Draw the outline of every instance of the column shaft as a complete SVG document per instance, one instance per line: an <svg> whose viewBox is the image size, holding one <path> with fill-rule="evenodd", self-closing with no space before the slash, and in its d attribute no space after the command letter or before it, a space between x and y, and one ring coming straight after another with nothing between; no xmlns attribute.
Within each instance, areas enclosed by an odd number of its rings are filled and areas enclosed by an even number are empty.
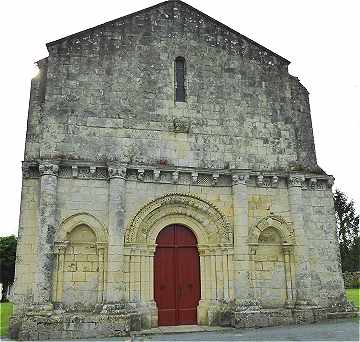
<svg viewBox="0 0 360 342"><path fill-rule="evenodd" d="M126 168L122 167L118 168L109 167L109 175L110 179L109 184L109 230L108 253L108 269L107 286L107 302L111 303L121 301L125 295L124 292L125 287L123 273L123 253L124 229L125 198L126 184L125 178L126 172Z"/></svg>
<svg viewBox="0 0 360 342"><path fill-rule="evenodd" d="M37 259L37 272L35 277L34 298L34 302L38 304L46 304L51 302L52 286L52 276L54 259L53 248L54 236L57 225L56 205L57 189L57 180L58 166L54 164L44 163L39 166L39 170L41 175L40 182L39 220L38 230Z"/></svg>
<svg viewBox="0 0 360 342"><path fill-rule="evenodd" d="M253 295L250 283L249 274L250 269L249 258L249 248L247 240L248 238L248 192L246 183L248 179L248 176L240 175L233 175L233 185L232 189L233 197L234 221L234 253L233 257L234 273L234 295L235 299L240 301L252 299Z"/></svg>

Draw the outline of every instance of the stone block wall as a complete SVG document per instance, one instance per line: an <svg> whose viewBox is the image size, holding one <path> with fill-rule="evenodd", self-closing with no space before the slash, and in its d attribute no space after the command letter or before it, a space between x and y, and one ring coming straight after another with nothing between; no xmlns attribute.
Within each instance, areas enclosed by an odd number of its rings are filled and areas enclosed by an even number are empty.
<svg viewBox="0 0 360 342"><path fill-rule="evenodd" d="M38 80L34 80L29 117L26 159L31 160L39 156L45 159L119 160L139 164L157 164L161 161L174 166L223 168L229 166L246 169L267 170L307 169L318 172L313 143L308 95L305 88L294 78L287 73L288 61L242 36L231 32L188 6L180 3L170 3L144 13L107 24L79 36L48 44L49 57L40 63L42 70ZM186 61L186 103L174 102L174 61L177 56L183 56ZM39 126L44 135L38 134Z"/></svg>
<svg viewBox="0 0 360 342"><path fill-rule="evenodd" d="M314 182L310 182L306 190L304 190L304 202L305 232L309 242L310 264L312 272L312 278L313 298L316 304L323 306L329 306L339 301L339 295L344 295L344 285L341 273L341 264L336 229L336 225L334 219L334 208L332 192L327 189L325 191L322 185Z"/></svg>
<svg viewBox="0 0 360 342"><path fill-rule="evenodd" d="M38 235L39 205L39 179L23 179L21 198L21 202L19 226L16 259L15 285L13 289L12 296L17 298L17 305L14 309L20 311L33 300L33 287L35 282L35 278L37 261L36 257L38 250Z"/></svg>

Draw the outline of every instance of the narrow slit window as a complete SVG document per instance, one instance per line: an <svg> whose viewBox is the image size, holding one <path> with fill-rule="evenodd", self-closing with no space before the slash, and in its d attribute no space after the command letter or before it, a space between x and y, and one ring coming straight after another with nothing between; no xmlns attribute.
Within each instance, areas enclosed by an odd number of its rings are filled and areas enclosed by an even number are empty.
<svg viewBox="0 0 360 342"><path fill-rule="evenodd" d="M177 57L175 60L175 90L176 94L175 99L176 97L176 102L185 102L186 91L185 88L185 59L182 57Z"/></svg>

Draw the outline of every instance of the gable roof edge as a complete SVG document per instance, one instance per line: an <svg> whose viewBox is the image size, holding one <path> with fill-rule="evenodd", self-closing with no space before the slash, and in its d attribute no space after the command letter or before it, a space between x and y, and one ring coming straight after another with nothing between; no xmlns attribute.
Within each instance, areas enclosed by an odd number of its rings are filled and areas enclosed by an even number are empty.
<svg viewBox="0 0 360 342"><path fill-rule="evenodd" d="M127 19L132 17L163 6L168 3L175 3L177 2L188 7L200 15L203 16L210 21L220 26L226 30L246 40L252 44L264 50L281 59L285 64L289 65L291 62L285 58L276 53L233 29L199 10L184 2L180 0L167 0L152 6L143 9L115 19L106 22L84 30L78 32L64 37L50 42L46 43L46 46L49 50L49 47L59 44L66 40L78 37L84 34L91 32L96 29L102 28L107 25L111 24L121 19Z"/></svg>

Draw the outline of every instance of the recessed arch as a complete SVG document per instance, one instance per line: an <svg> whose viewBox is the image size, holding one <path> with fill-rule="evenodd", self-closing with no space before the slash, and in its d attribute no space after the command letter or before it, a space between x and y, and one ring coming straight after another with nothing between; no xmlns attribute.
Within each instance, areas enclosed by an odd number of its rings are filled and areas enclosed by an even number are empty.
<svg viewBox="0 0 360 342"><path fill-rule="evenodd" d="M192 230L198 239L199 244L232 244L232 229L224 214L215 206L210 202L199 197L193 194L170 193L149 202L138 211L130 222L126 230L125 237L125 243L139 243L154 244L157 236L161 229L170 224L181 224Z"/></svg>
<svg viewBox="0 0 360 342"><path fill-rule="evenodd" d="M288 244L292 245L295 244L295 236L294 231L291 226L287 223L285 219L280 216L270 215L263 218L258 221L255 225L250 228L249 235L249 243L258 243L260 235L263 231L270 228L275 229L280 236L282 244Z"/></svg>
<svg viewBox="0 0 360 342"><path fill-rule="evenodd" d="M96 237L96 242L107 242L107 232L105 228L96 217L90 214L86 213L79 213L71 216L67 218L60 224L59 229L56 235L56 241L64 241L68 240L68 235L76 228L82 225L88 226L92 230Z"/></svg>

